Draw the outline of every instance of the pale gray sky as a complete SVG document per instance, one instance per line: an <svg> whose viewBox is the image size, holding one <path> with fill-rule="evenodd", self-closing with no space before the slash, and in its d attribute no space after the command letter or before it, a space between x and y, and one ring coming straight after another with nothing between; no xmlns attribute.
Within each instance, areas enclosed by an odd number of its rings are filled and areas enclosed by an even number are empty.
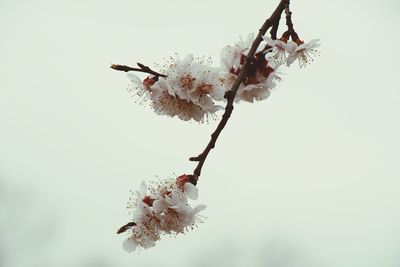
<svg viewBox="0 0 400 267"><path fill-rule="evenodd" d="M129 82L125 75L109 68L111 63L134 65L140 62L151 66L176 52L180 54L212 55L218 65L220 48L251 32L256 32L279 1L250 0L245 2L219 1L151 1L124 0L104 1L51 0L24 1L0 0L0 175L10 200L5 201L1 225L13 239L11 227L18 217L33 216L36 227L23 229L14 233L33 231L50 222L54 235L53 242L43 233L44 247L24 256L24 246L3 250L5 266L75 266L96 260L114 266L246 266L289 267L293 266L332 267L397 267L400 263L400 171L398 167L400 155L400 100L398 66L400 57L395 48L399 40L399 4L395 1L332 1L292 0L293 19L299 36L306 40L322 38L321 54L311 66L300 70L297 66L282 70L286 73L269 99L259 103L237 105L229 123L205 165L199 185L199 202L209 206L203 213L208 217L199 228L179 238L165 238L153 249L136 254L127 254L121 248L122 237L115 235L115 230L129 219L125 207L130 190L138 187L141 181L193 171L194 164L186 160L202 151L218 122L201 125L158 116L149 109L136 105L125 89Z"/></svg>

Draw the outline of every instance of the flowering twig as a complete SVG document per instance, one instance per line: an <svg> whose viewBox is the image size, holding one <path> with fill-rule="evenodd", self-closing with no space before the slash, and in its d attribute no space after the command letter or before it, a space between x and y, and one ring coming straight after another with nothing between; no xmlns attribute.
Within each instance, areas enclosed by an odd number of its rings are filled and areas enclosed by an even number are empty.
<svg viewBox="0 0 400 267"><path fill-rule="evenodd" d="M281 0L278 6L270 17L267 19L259 30L259 32L257 36L253 42L251 48L246 57L245 62L235 82L230 90L226 92L225 97L227 100L227 102L223 116L215 131L211 134L211 138L208 144L202 153L195 157L192 157L188 160L193 161L199 161L193 173L194 176L199 177L201 174L201 170L204 163L209 153L215 146L218 137L224 128L231 115L234 108L233 103L238 89L240 85L245 79L248 75L248 72L251 66L254 62L254 56L257 49L263 39L262 37L267 31L271 26L278 24L282 13L286 6L289 2L289 0Z"/></svg>
<svg viewBox="0 0 400 267"><path fill-rule="evenodd" d="M224 108L217 102L226 99L225 110L205 149L197 157L191 157L189 161L196 161L197 165L192 174L183 174L175 178L161 180L148 186L143 181L138 191L134 192L128 203L127 208L131 210L131 220L117 230L118 235L127 232L128 236L123 243L124 250L131 252L138 248L148 248L154 246L162 234L182 234L202 222L201 211L205 209L205 205L191 206L188 200L195 200L198 196L198 190L196 186L203 166L210 152L214 147L219 136L226 125L234 109L233 103L241 101L251 102L266 99L275 85L275 80L280 80L276 70L282 65L290 66L296 59L302 67L310 63L317 54L318 40L312 40L306 43L298 38L297 34L294 30L289 7L290 0L280 0L279 4L271 16L264 22L255 39L253 34L248 35L247 40L242 39L233 46L228 45L221 50L221 66L217 68L211 67L210 61L196 58L190 53L181 60L178 56L165 65L161 73L157 72L142 64L137 63L138 69L123 65L111 65L113 69L126 72L132 83L128 88L129 92L133 92L141 101L151 101L150 105L157 114L178 118L185 121L193 120L201 122L215 116L215 112ZM286 14L286 24L288 28L278 40L276 36L283 10ZM143 72L149 74L146 78L142 79L133 72ZM259 47L263 39L266 43L265 48ZM270 28L271 38L265 35Z"/></svg>
<svg viewBox="0 0 400 267"><path fill-rule="evenodd" d="M151 74L157 77L167 77L166 75L159 73L140 63L138 63L136 64L140 67L139 68L135 68L124 65L113 64L112 63L111 68L115 70L127 72L132 71L142 72L146 73Z"/></svg>

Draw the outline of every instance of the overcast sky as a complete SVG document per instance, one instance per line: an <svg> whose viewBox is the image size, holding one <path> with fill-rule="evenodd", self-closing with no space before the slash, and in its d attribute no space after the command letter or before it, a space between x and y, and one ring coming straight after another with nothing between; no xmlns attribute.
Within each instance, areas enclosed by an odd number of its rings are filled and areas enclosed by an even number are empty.
<svg viewBox="0 0 400 267"><path fill-rule="evenodd" d="M116 229L129 220L125 205L130 195L129 190L137 188L141 181L193 172L194 164L186 160L202 151L218 121L202 124L157 116L150 108L138 106L126 90L129 81L125 74L109 69L111 63L134 65L137 61L151 66L174 54L212 55L217 66L221 48L258 29L275 8L279 1L248 0L244 2L223 0L217 1L154 1L0 0L0 208L0 266L133 266L179 266L356 267L398 267L400 263L400 161L400 127L399 54L396 47L399 42L399 2L392 0L339 1L291 0L295 28L303 40L322 39L321 54L308 68L300 69L295 65L282 69L282 80L267 100L258 103L238 105L204 167L199 185L199 201L209 207L203 212L207 219L198 228L178 238L166 237L150 250L129 254L121 249L122 237L115 234Z"/></svg>

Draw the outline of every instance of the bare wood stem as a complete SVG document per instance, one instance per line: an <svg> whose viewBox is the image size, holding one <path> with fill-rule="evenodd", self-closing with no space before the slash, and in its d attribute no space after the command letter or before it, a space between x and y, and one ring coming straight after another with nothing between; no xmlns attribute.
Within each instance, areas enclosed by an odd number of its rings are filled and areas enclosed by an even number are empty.
<svg viewBox="0 0 400 267"><path fill-rule="evenodd" d="M124 65L113 64L112 63L111 68L115 70L127 72L130 71L144 72L145 73L151 74L157 77L166 77L168 76L160 73L159 73L140 63L138 63L136 64L140 67L139 68L135 68Z"/></svg>
<svg viewBox="0 0 400 267"><path fill-rule="evenodd" d="M298 35L295 31L293 26L292 17L291 19L292 13L290 10L289 3L290 5L290 0L288 0L286 4L285 5L286 23L288 29L286 33L291 36L293 41L299 39Z"/></svg>
<svg viewBox="0 0 400 267"><path fill-rule="evenodd" d="M209 153L215 146L217 140L220 134L224 128L231 115L234 108L233 104L235 96L240 85L244 79L248 76L248 72L253 60L256 51L260 44L263 39L262 38L270 27L274 25L278 25L281 15L285 8L288 4L290 0L281 0L279 4L271 16L267 19L259 30L259 32L257 36L253 42L249 52L246 57L246 59L242 68L232 87L225 95L227 102L224 113L221 120L218 125L214 132L211 134L211 138L208 144L202 153L195 157L192 157L188 160L193 161L199 162L193 172L193 175L199 177L201 173L202 168Z"/></svg>

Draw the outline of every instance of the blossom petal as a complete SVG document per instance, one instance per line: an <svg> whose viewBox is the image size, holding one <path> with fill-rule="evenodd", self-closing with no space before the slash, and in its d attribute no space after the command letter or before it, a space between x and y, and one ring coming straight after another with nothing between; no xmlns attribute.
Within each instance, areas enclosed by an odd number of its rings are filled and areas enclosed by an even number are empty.
<svg viewBox="0 0 400 267"><path fill-rule="evenodd" d="M289 66L297 59L298 54L297 53L293 53L289 55L286 62L286 65Z"/></svg>
<svg viewBox="0 0 400 267"><path fill-rule="evenodd" d="M189 182L186 182L184 185L184 192L187 198L194 200L196 200L198 197L198 188L196 186Z"/></svg>
<svg viewBox="0 0 400 267"><path fill-rule="evenodd" d="M142 84L142 82L140 78L136 75L135 75L133 71L129 71L128 73L127 71L127 77L131 80L133 84L140 85Z"/></svg>
<svg viewBox="0 0 400 267"><path fill-rule="evenodd" d="M206 208L207 206L203 204L200 204L198 205L194 208L193 213L194 214L198 213Z"/></svg>
<svg viewBox="0 0 400 267"><path fill-rule="evenodd" d="M145 195L147 190L147 186L145 182L143 180L140 186L140 194L144 196Z"/></svg>
<svg viewBox="0 0 400 267"><path fill-rule="evenodd" d="M295 42L291 41L288 41L286 45L285 46L285 50L290 54L292 54L295 50L296 52L296 50L298 46Z"/></svg>
<svg viewBox="0 0 400 267"><path fill-rule="evenodd" d="M275 41L271 39L271 38L267 36L263 36L263 38L267 43L269 45L273 47L275 46Z"/></svg>
<svg viewBox="0 0 400 267"><path fill-rule="evenodd" d="M158 213L160 213L167 209L169 205L168 202L164 199L158 199L153 202L153 206L154 210Z"/></svg>
<svg viewBox="0 0 400 267"><path fill-rule="evenodd" d="M320 46L322 44L318 43L320 40L321 39L312 39L312 40L308 42L307 46L311 48L316 48Z"/></svg>
<svg viewBox="0 0 400 267"><path fill-rule="evenodd" d="M126 238L122 244L124 250L130 253L134 251L137 247L138 244L132 239L131 238L127 238L127 240Z"/></svg>

